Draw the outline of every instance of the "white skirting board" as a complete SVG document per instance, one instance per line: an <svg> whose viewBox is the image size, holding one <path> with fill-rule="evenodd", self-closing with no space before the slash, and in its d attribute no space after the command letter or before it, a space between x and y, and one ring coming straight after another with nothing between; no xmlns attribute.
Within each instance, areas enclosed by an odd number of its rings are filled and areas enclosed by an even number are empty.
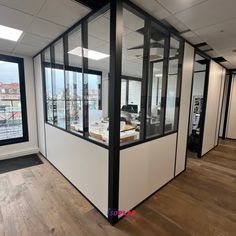
<svg viewBox="0 0 236 236"><path fill-rule="evenodd" d="M27 155L34 154L39 152L39 148L31 148L29 149L21 150L13 152L6 153L2 155L0 155L0 160L9 159L22 156Z"/></svg>

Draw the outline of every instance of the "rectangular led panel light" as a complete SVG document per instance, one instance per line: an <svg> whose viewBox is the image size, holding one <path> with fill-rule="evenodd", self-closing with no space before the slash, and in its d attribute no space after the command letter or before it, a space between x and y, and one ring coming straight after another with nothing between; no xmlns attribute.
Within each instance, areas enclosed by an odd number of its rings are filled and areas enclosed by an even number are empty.
<svg viewBox="0 0 236 236"><path fill-rule="evenodd" d="M14 42L18 41L23 32L23 31L9 27L1 25L0 26L0 38L3 39L9 40L12 41L16 41Z"/></svg>
<svg viewBox="0 0 236 236"><path fill-rule="evenodd" d="M82 57L82 49L83 51L84 57L94 60L99 60L104 59L110 57L108 56L110 55L106 54L92 50L80 47L76 47L67 53L75 55L81 57Z"/></svg>

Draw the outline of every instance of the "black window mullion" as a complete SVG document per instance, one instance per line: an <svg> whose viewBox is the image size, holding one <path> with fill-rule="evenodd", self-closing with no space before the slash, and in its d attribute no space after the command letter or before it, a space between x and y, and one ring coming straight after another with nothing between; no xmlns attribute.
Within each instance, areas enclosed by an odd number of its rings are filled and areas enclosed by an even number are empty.
<svg viewBox="0 0 236 236"><path fill-rule="evenodd" d="M123 0L117 0L115 1L111 1L110 6L110 63L109 86L109 158L108 175L109 173L108 182L108 211L114 211L118 210L119 206L119 172L120 150L120 115L121 93L121 79L122 51L122 45L123 23ZM118 215L113 215L108 212L108 219L111 224L115 224L118 220Z"/></svg>
<svg viewBox="0 0 236 236"><path fill-rule="evenodd" d="M143 76L141 86L141 113L140 132L140 140L144 140L146 136L146 126L147 108L147 103L148 85L149 71L150 51L150 40L151 34L150 36L151 26L151 22L149 18L146 18L145 20L144 33L144 40L143 59Z"/></svg>
<svg viewBox="0 0 236 236"><path fill-rule="evenodd" d="M176 93L175 110L174 126L174 130L177 130L178 128L179 119L180 101L181 96L182 78L182 72L184 53L184 43L182 39L180 42L179 54L178 67L177 82Z"/></svg>
<svg viewBox="0 0 236 236"><path fill-rule="evenodd" d="M169 65L169 59L170 41L170 34L165 40L164 53L163 70L162 90L161 107L160 124L161 135L163 135L165 132L165 128L166 110L167 92L168 83Z"/></svg>
<svg viewBox="0 0 236 236"><path fill-rule="evenodd" d="M82 91L83 97L83 133L85 137L88 137L89 127L89 117L88 90L88 58L84 56L84 49L88 49L88 23L86 20L82 25L82 31L81 29L82 35L82 73L83 93Z"/></svg>

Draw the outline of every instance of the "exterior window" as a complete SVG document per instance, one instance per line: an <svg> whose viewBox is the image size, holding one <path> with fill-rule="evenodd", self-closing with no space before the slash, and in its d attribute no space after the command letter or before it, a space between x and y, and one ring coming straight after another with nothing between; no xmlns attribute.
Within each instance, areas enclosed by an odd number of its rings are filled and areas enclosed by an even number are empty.
<svg viewBox="0 0 236 236"><path fill-rule="evenodd" d="M0 55L0 145L10 144L27 141L28 139L27 121L26 106L25 88L24 75L24 66L23 59L19 58L2 55Z"/></svg>

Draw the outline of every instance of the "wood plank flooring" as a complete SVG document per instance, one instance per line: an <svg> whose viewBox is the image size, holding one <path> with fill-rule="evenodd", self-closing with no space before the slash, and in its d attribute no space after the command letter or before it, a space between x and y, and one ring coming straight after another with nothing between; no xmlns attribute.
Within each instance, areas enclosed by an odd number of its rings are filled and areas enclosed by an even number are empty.
<svg viewBox="0 0 236 236"><path fill-rule="evenodd" d="M211 236L236 235L236 141L221 141L219 146L205 156L202 160L196 159L189 159L188 162L187 170L145 202L136 209L137 214L123 219L114 227L109 224L66 179L51 166L43 157L42 159L45 164L2 174L0 176L0 236L16 236L21 235L25 236L70 235L74 236L83 235L107 235L111 236L134 235L136 236L141 235L149 236L156 235L170 235L179 236L192 235Z"/></svg>

